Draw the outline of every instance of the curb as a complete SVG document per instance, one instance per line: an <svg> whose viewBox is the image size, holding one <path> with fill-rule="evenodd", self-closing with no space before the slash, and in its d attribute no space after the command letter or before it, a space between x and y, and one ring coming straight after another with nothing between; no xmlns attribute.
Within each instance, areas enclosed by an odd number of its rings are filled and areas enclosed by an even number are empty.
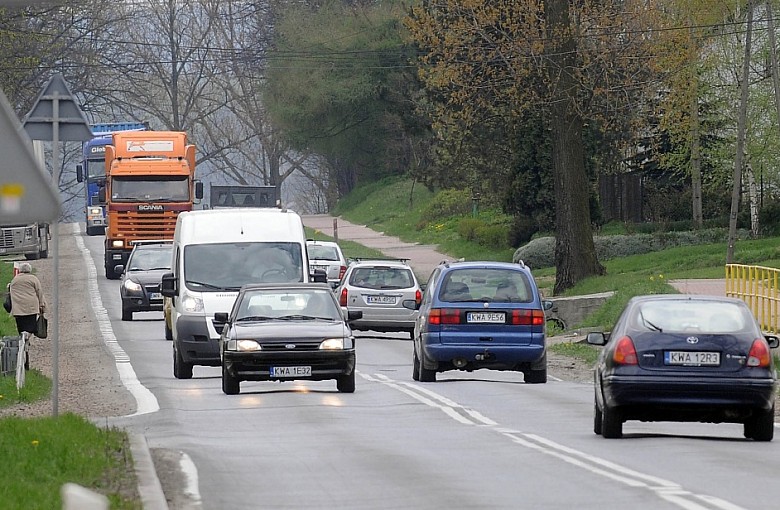
<svg viewBox="0 0 780 510"><path fill-rule="evenodd" d="M136 474L138 481L138 488L144 510L170 510L154 465L145 436L138 434L129 434L130 445Z"/></svg>

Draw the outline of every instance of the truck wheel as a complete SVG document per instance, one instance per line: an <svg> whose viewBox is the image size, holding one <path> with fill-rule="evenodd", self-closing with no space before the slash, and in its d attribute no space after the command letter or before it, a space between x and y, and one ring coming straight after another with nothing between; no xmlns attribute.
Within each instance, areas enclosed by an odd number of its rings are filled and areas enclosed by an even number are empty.
<svg viewBox="0 0 780 510"><path fill-rule="evenodd" d="M48 257L49 252L48 245L48 239L44 238L42 238L40 243L39 258L43 259L47 259Z"/></svg>
<svg viewBox="0 0 780 510"><path fill-rule="evenodd" d="M167 320L164 320L165 330L165 339L168 340L173 340L173 338L172 329L170 328Z"/></svg>
<svg viewBox="0 0 780 510"><path fill-rule="evenodd" d="M34 252L36 253L28 253L24 254L25 259L30 260L36 260L40 258L40 253L38 252Z"/></svg>

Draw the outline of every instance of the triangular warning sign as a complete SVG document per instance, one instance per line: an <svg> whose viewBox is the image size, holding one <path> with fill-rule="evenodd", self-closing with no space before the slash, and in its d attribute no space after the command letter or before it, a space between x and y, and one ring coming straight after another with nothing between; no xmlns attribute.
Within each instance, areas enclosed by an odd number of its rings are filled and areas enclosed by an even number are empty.
<svg viewBox="0 0 780 510"><path fill-rule="evenodd" d="M57 141L89 141L93 136L85 116L75 99L62 75L58 73L52 76L37 98L33 106L23 120L24 129L32 140L52 141L54 137L54 127L56 122L58 131L57 136Z"/></svg>
<svg viewBox="0 0 780 510"><path fill-rule="evenodd" d="M23 130L16 115L2 91L0 89L0 152L3 156L0 160L0 224L47 222L56 220L60 211L60 201L49 174L40 165L33 152L32 143Z"/></svg>

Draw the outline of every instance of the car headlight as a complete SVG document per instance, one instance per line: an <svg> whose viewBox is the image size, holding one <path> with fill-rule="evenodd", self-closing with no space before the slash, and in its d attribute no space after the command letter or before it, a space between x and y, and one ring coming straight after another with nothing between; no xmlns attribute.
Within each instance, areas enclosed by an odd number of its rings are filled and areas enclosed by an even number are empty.
<svg viewBox="0 0 780 510"><path fill-rule="evenodd" d="M233 351L244 352L248 352L259 351L263 349L258 342L254 340L247 339L243 339L239 340L232 339L227 341L226 350Z"/></svg>
<svg viewBox="0 0 780 510"><path fill-rule="evenodd" d="M102 211L101 208L100 208L92 207L94 208L90 208L89 213L91 215L102 215Z"/></svg>
<svg viewBox="0 0 780 510"><path fill-rule="evenodd" d="M319 347L320 350L344 350L344 338L330 338L322 341Z"/></svg>
<svg viewBox="0 0 780 510"><path fill-rule="evenodd" d="M126 291L130 293L140 293L142 290L142 286L138 283L130 279L126 279L123 284Z"/></svg>
<svg viewBox="0 0 780 510"><path fill-rule="evenodd" d="M112 243L112 247L117 248L121 248L124 246L124 242L121 240L113 240Z"/></svg>
<svg viewBox="0 0 780 510"><path fill-rule="evenodd" d="M203 302L201 298L192 296L188 294L184 294L182 298L182 306L184 311L188 313L200 313L204 312L204 307Z"/></svg>

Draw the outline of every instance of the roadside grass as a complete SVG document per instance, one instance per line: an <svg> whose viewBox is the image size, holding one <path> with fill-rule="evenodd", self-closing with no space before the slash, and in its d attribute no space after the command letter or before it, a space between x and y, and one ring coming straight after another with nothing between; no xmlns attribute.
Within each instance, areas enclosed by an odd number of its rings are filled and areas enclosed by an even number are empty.
<svg viewBox="0 0 780 510"><path fill-rule="evenodd" d="M36 509L46 510L63 507L60 489L66 483L75 483L106 495L112 509L129 510L141 509L142 505L137 496L137 481L124 476L132 462L127 434L119 430L99 428L81 417L70 413L55 418L38 418L28 419L12 417L0 419L0 449L3 453L4 469L0 470L0 500L3 508Z"/></svg>
<svg viewBox="0 0 780 510"><path fill-rule="evenodd" d="M70 412L56 417L26 418L15 416L0 417L0 448L4 465L0 473L0 507L9 509L46 510L63 507L60 490L64 483L74 483L105 495L109 500L111 510L139 510L144 508L139 496L127 432L113 428L102 428ZM0 410L20 404L32 403L51 397L52 380L31 367L25 374L25 385L17 391L15 373L0 376ZM0 336L18 336L15 320L10 314L0 311ZM13 264L0 264L0 288L4 291L13 274Z"/></svg>
<svg viewBox="0 0 780 510"><path fill-rule="evenodd" d="M562 294L562 296L578 296L613 291L615 295L580 324L569 325L569 329L584 327L609 331L628 300L635 295L679 292L667 282L678 279L725 278L727 246L726 242L717 244L677 247L655 252L601 261L606 269L606 275L587 278ZM469 260L511 260L514 249L498 251L461 239L457 232L458 217L443 221L419 231L422 213L436 194L419 184L414 184L408 179L393 178L359 188L340 202L333 214L400 238L405 241L436 245L440 251ZM734 249L735 263L780 268L780 236L753 240L739 241ZM534 276L543 295L552 297L556 274L554 267L534 268ZM599 348L582 343L567 347L554 346L552 350L568 350L565 354L594 362ZM617 222L602 226L599 235L626 234L625 225Z"/></svg>

